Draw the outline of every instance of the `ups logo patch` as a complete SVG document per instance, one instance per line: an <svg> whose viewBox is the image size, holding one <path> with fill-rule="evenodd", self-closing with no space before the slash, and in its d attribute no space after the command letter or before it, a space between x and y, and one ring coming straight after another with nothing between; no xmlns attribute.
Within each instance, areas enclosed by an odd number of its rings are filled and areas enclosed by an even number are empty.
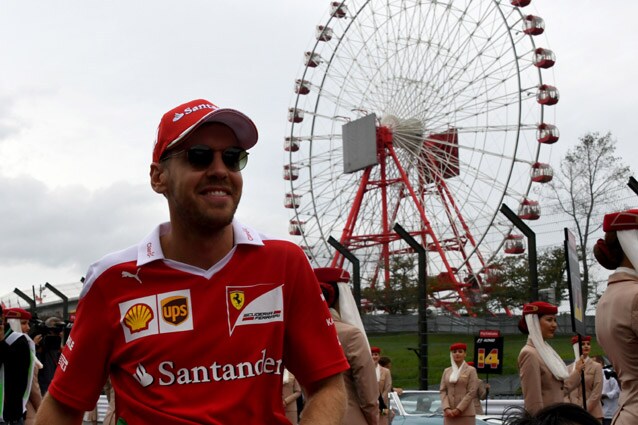
<svg viewBox="0 0 638 425"><path fill-rule="evenodd" d="M167 322L173 325L178 325L185 321L189 316L188 298L183 296L174 296L161 300L161 306L162 316L165 322Z"/></svg>

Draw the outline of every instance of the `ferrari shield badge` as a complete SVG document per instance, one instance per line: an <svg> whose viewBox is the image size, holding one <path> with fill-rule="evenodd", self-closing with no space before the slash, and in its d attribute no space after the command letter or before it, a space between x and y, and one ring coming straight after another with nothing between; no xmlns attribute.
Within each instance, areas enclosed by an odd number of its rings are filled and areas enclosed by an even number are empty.
<svg viewBox="0 0 638 425"><path fill-rule="evenodd" d="M243 307L245 299L244 295L244 291L235 290L229 292L229 296L231 304L238 310L239 310Z"/></svg>

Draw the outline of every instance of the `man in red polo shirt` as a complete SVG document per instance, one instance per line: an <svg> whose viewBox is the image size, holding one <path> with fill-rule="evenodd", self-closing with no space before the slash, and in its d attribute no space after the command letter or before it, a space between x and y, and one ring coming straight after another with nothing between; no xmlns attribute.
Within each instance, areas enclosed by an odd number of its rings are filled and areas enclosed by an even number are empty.
<svg viewBox="0 0 638 425"><path fill-rule="evenodd" d="M285 364L305 389L308 398L301 424L340 424L346 399L341 372L348 368L313 271L301 249L288 241L271 239L233 218L241 197L243 182L240 170L246 165L249 150L257 141L257 130L253 122L239 111L220 108L208 101L199 99L183 104L165 113L159 125L149 173L153 190L167 199L171 221L160 225L138 245L109 255L90 266L80 298L76 320L64 350L53 382L38 414L37 425L81 424L83 411L92 409L108 376L114 386L118 424L288 424L281 400L282 376Z"/></svg>

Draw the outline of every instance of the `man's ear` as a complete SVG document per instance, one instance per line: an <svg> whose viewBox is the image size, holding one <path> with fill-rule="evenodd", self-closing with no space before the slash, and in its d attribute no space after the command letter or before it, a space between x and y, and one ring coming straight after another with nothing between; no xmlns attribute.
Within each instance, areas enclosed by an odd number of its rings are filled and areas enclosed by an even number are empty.
<svg viewBox="0 0 638 425"><path fill-rule="evenodd" d="M166 179L168 171L166 166L159 163L153 162L150 166L150 181L152 189L157 193L164 194L166 189Z"/></svg>

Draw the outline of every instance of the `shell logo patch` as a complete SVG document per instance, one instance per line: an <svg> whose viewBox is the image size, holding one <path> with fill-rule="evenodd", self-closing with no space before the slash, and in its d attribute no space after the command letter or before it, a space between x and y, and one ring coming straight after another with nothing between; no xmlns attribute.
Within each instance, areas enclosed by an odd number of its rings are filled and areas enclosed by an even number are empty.
<svg viewBox="0 0 638 425"><path fill-rule="evenodd" d="M284 317L283 302L283 284L258 284L250 286L226 286L226 293L229 333L231 336L236 327L248 325L257 325L276 322L283 322Z"/></svg>
<svg viewBox="0 0 638 425"><path fill-rule="evenodd" d="M190 290L182 290L146 296L119 303L120 317L120 323L127 343L146 336L176 332L193 331L193 325Z"/></svg>
<svg viewBox="0 0 638 425"><path fill-rule="evenodd" d="M150 322L154 317L152 309L147 304L139 303L130 307L124 316L124 325L127 326L131 333L134 333L147 330Z"/></svg>
<svg viewBox="0 0 638 425"><path fill-rule="evenodd" d="M234 291L230 291L229 294L230 301L232 305L235 309L239 310L243 307L245 299L243 291L235 290Z"/></svg>

